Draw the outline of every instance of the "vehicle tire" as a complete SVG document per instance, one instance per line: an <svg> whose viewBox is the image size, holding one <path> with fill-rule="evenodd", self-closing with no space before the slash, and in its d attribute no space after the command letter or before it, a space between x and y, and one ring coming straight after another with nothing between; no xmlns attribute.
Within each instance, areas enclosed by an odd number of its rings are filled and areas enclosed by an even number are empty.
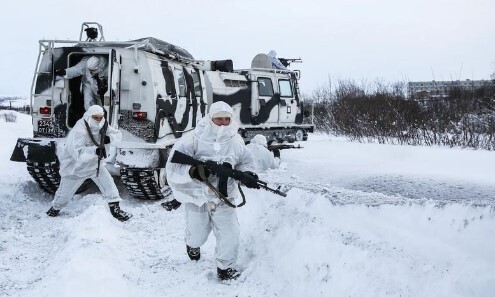
<svg viewBox="0 0 495 297"><path fill-rule="evenodd" d="M304 137L304 131L300 129L298 129L295 133L295 140L297 141L301 141L305 140Z"/></svg>

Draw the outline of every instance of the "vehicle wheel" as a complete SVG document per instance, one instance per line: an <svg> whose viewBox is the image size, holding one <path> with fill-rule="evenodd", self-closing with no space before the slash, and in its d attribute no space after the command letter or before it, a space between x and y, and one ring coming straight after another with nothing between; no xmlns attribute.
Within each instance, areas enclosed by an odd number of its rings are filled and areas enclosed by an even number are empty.
<svg viewBox="0 0 495 297"><path fill-rule="evenodd" d="M295 136L295 140L298 141L303 141L304 139L304 131L300 129L296 131Z"/></svg>

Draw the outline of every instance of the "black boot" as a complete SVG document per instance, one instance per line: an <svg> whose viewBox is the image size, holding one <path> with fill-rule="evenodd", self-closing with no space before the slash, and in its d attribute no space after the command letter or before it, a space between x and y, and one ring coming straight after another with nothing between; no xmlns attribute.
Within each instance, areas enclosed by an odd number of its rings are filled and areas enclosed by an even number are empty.
<svg viewBox="0 0 495 297"><path fill-rule="evenodd" d="M113 203L109 203L110 211L113 216L114 217L120 221L126 221L132 217L132 214L126 212L120 209L119 202L111 202Z"/></svg>
<svg viewBox="0 0 495 297"><path fill-rule="evenodd" d="M175 199L168 201L161 204L167 211L171 211L176 209L180 207L181 205L181 203Z"/></svg>
<svg viewBox="0 0 495 297"><path fill-rule="evenodd" d="M217 268L217 277L221 280L233 280L237 279L240 275L240 272L232 268L228 268L224 270Z"/></svg>
<svg viewBox="0 0 495 297"><path fill-rule="evenodd" d="M198 261L200 258L200 248L191 248L190 246L186 245L187 253L190 259L193 260Z"/></svg>
<svg viewBox="0 0 495 297"><path fill-rule="evenodd" d="M46 214L51 217L55 217L59 215L60 210L54 209L56 208L51 207L47 212Z"/></svg>

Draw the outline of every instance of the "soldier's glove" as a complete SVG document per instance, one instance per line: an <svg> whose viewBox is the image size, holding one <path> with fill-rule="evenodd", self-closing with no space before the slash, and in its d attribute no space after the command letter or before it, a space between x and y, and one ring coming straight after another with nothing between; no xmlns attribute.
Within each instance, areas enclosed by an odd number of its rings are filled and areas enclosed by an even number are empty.
<svg viewBox="0 0 495 297"><path fill-rule="evenodd" d="M105 159L107 155L106 156L106 151L104 147L103 148L97 147L96 150L96 155L100 156L100 152L102 152L102 155Z"/></svg>
<svg viewBox="0 0 495 297"><path fill-rule="evenodd" d="M200 171L203 171L204 173L205 178L208 178L210 174L210 170L203 165L201 163L200 165L192 166L189 170L189 175L191 178L196 179L200 181L205 181L201 178L200 174Z"/></svg>
<svg viewBox="0 0 495 297"><path fill-rule="evenodd" d="M257 182L259 179L258 175L256 173L249 171L244 171L244 174L248 176L247 177L243 177L241 181L246 187L250 188L259 189L260 187Z"/></svg>
<svg viewBox="0 0 495 297"><path fill-rule="evenodd" d="M109 136L105 136L104 139L104 144L109 144L111 141Z"/></svg>
<svg viewBox="0 0 495 297"><path fill-rule="evenodd" d="M64 69L57 69L55 72L56 75L58 76L62 76L66 75L66 70Z"/></svg>
<svg viewBox="0 0 495 297"><path fill-rule="evenodd" d="M276 149L275 149L271 152L273 152L274 157L276 157L280 158L280 150Z"/></svg>

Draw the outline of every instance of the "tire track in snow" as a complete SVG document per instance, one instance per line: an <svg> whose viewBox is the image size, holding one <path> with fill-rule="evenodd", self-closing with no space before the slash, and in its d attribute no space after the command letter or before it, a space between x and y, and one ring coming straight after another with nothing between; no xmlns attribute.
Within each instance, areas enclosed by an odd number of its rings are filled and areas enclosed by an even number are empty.
<svg viewBox="0 0 495 297"><path fill-rule="evenodd" d="M299 189L323 196L335 204L363 204L374 206L385 204L424 203L428 201L432 201L440 206L447 204L456 203L477 206L490 206L495 207L495 186L467 184L461 184L453 182L443 181L437 181L429 179L412 179L399 176L378 176L361 179L357 178L353 181L346 185L340 186L323 183L302 180L298 177L293 176L288 178L281 176L269 175L272 185L280 186L283 191L289 191L294 188Z"/></svg>

